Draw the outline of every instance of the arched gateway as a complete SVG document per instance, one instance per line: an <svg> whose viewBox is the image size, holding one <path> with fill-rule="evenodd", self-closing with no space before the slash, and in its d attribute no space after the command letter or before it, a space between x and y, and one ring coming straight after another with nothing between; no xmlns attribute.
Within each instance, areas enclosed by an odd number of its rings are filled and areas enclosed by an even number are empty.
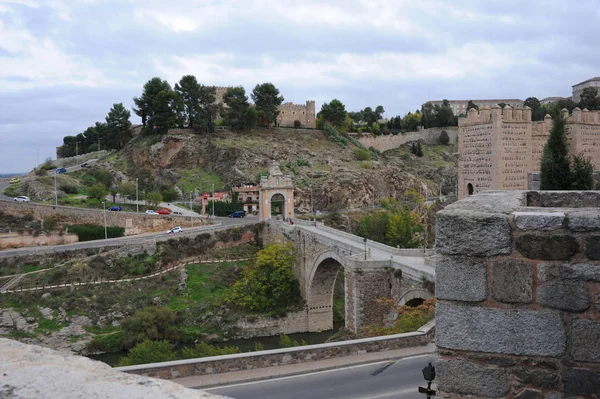
<svg viewBox="0 0 600 399"><path fill-rule="evenodd" d="M283 174L274 160L269 172L269 176L261 176L259 194L260 210L260 220L266 220L271 218L272 211L271 207L272 201L277 201L280 209L280 213L284 219L294 218L294 188L291 176Z"/></svg>

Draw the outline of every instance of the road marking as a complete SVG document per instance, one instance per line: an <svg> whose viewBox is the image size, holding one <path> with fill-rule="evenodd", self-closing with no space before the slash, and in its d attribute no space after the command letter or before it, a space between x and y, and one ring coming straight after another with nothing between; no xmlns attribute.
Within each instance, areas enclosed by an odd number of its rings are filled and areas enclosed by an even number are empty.
<svg viewBox="0 0 600 399"><path fill-rule="evenodd" d="M348 370L391 362L388 360L383 360L370 363L348 366L325 370L305 373L297 374L289 376L271 378L267 378L257 381L252 381L234 384L224 385L205 388L198 386L190 387L193 389L201 389L205 391L209 391L228 388L251 385L284 380L327 373L335 372L344 370ZM432 353L417 355L400 358L392 362L397 363L402 361L424 357L431 357Z"/></svg>

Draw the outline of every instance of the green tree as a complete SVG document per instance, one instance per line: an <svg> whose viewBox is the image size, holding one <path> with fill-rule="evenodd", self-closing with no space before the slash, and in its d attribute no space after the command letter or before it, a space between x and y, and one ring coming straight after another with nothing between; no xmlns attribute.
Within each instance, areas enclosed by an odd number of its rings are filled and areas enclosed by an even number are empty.
<svg viewBox="0 0 600 399"><path fill-rule="evenodd" d="M136 198L136 188L134 183L128 182L121 182L118 186L118 187L117 191L124 197L130 200L135 200Z"/></svg>
<svg viewBox="0 0 600 399"><path fill-rule="evenodd" d="M443 131L441 132L438 140L441 145L448 145L450 140L448 135L446 131L445 130L441 130Z"/></svg>
<svg viewBox="0 0 600 399"><path fill-rule="evenodd" d="M224 113L224 117L225 123L232 128L240 130L252 127L252 125L249 126L249 110L250 106L244 87L235 87L233 88L229 88L225 93L223 97L223 102L226 106Z"/></svg>
<svg viewBox="0 0 600 399"><path fill-rule="evenodd" d="M413 113L409 112L409 113L405 115L402 119L402 128L408 131L416 131L421 124L422 115L419 111L419 113Z"/></svg>
<svg viewBox="0 0 600 399"><path fill-rule="evenodd" d="M92 186L87 190L87 194L88 198L92 198L100 200L104 199L104 198L108 193L108 191L105 185L101 183L97 183Z"/></svg>
<svg viewBox="0 0 600 399"><path fill-rule="evenodd" d="M423 241L420 234L424 232L424 226L419 222L419 217L416 213L407 211L403 208L390 215L386 228L385 241L386 244L394 247L407 248L414 248L420 246Z"/></svg>
<svg viewBox="0 0 600 399"><path fill-rule="evenodd" d="M258 252L255 262L245 267L242 271L241 277L232 287L228 295L228 302L248 311L266 313L283 309L291 304L297 303L300 299L299 285L292 268L295 261L294 247L289 243L273 243Z"/></svg>
<svg viewBox="0 0 600 399"><path fill-rule="evenodd" d="M158 206L163 200L162 193L153 191L154 192L151 192L147 193L146 198L153 206Z"/></svg>
<svg viewBox="0 0 600 399"><path fill-rule="evenodd" d="M340 100L334 99L329 103L324 103L321 108L320 112L318 113L317 117L322 118L322 120L331 123L334 127L339 128L343 125L347 113L344 105Z"/></svg>
<svg viewBox="0 0 600 399"><path fill-rule="evenodd" d="M532 121L542 121L547 113L545 109L540 102L536 97L528 97L524 102L524 106L531 108L532 114Z"/></svg>
<svg viewBox="0 0 600 399"><path fill-rule="evenodd" d="M375 114L376 120L378 120L383 119L383 115L385 112L385 110L383 106L379 105L375 108Z"/></svg>
<svg viewBox="0 0 600 399"><path fill-rule="evenodd" d="M544 147L543 154L541 160L541 170L540 177L541 181L540 190L568 190L571 186L571 178L566 135L566 126L565 121L561 114L557 113L554 117L552 126L548 140Z"/></svg>
<svg viewBox="0 0 600 399"><path fill-rule="evenodd" d="M207 86L201 85L199 95L199 102L200 106L199 111L197 125L199 129L208 133L214 132L215 122L219 107L216 103L216 88L213 86Z"/></svg>
<svg viewBox="0 0 600 399"><path fill-rule="evenodd" d="M123 336L125 347L131 347L146 340L157 340L176 341L178 338L178 332L175 326L176 316L174 312L167 308L150 307L138 311L122 322Z"/></svg>
<svg viewBox="0 0 600 399"><path fill-rule="evenodd" d="M600 99L598 96L598 89L595 87L589 87L582 90L580 97L579 108L583 110L583 109L594 110L600 110Z"/></svg>
<svg viewBox="0 0 600 399"><path fill-rule="evenodd" d="M416 150L415 155L418 157L422 157L424 155L422 149L421 143L419 142L417 142L416 146Z"/></svg>
<svg viewBox="0 0 600 399"><path fill-rule="evenodd" d="M571 189L576 190L594 190L595 186L594 169L590 159L582 156L574 156L572 161L571 176Z"/></svg>
<svg viewBox="0 0 600 399"><path fill-rule="evenodd" d="M112 106L105 119L106 121L106 147L112 149L121 150L125 145L133 136L130 119L131 114L130 111L125 108L122 103L117 103ZM96 137L101 133L97 132Z"/></svg>
<svg viewBox="0 0 600 399"><path fill-rule="evenodd" d="M172 202L178 199L179 195L177 191L172 187L168 186L165 186L161 187L160 193L162 196L162 200L165 202Z"/></svg>
<svg viewBox="0 0 600 399"><path fill-rule="evenodd" d="M264 83L260 85L258 83L251 94L252 99L260 116L260 120L268 127L272 123L276 123L276 119L279 114L278 108L284 100L284 97L280 95L279 90L271 83Z"/></svg>
<svg viewBox="0 0 600 399"><path fill-rule="evenodd" d="M176 355L172 349L170 343L166 341L154 341L146 340L136 345L131 349L126 357L120 357L118 364L119 367L134 365L139 364L144 364L176 360Z"/></svg>
<svg viewBox="0 0 600 399"><path fill-rule="evenodd" d="M181 78L179 82L175 84L174 89L179 95L181 97L183 105L185 121L190 128L195 128L199 120L200 108L200 91L201 87L194 75L186 75Z"/></svg>
<svg viewBox="0 0 600 399"><path fill-rule="evenodd" d="M479 110L478 106L474 103L473 102L472 100L469 100L467 106L467 111L473 108L477 110Z"/></svg>
<svg viewBox="0 0 600 399"><path fill-rule="evenodd" d="M133 110L142 120L144 128L148 128L150 132L165 133L170 128L183 125L184 121L184 103L182 97L176 92L172 90L168 82L157 77L149 80L144 86L144 90L141 97L135 97Z"/></svg>

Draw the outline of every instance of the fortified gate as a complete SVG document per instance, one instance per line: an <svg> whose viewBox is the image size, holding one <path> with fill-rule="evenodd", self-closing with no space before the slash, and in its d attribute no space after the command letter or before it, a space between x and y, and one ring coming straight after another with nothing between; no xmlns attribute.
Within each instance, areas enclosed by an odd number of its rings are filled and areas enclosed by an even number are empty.
<svg viewBox="0 0 600 399"><path fill-rule="evenodd" d="M261 176L259 192L259 204L260 220L266 220L271 218L271 203L275 200L281 201L281 213L284 219L289 219L294 218L294 188L291 175L284 175L274 160L269 170L269 176Z"/></svg>

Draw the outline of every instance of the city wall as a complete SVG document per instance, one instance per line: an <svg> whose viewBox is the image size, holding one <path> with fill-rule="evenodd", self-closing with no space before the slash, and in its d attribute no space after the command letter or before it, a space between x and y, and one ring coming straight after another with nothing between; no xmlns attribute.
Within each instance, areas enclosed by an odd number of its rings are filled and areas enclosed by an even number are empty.
<svg viewBox="0 0 600 399"><path fill-rule="evenodd" d="M440 396L450 398L533 398L548 399L568 397L597 398L600 389L600 258L600 192L489 191L463 200L449 206L437 214L436 237L436 250L440 257L436 269L437 377Z"/></svg>
<svg viewBox="0 0 600 399"><path fill-rule="evenodd" d="M391 350L412 347L423 346L432 341L435 333L435 322L430 322L415 332L370 338L288 348L202 358L123 367L116 368L116 370L134 374L170 379L201 375L214 374L253 369L303 363L346 356L357 355L374 352L383 352Z"/></svg>
<svg viewBox="0 0 600 399"><path fill-rule="evenodd" d="M459 186L459 199L486 190L525 190L528 186L528 172L539 170L542 153L552 126L552 119L548 114L542 122L531 122L531 111L530 107L516 108L495 106L490 109L486 108L479 110L471 109L465 118L459 118L458 146L459 156L458 168ZM600 111L581 110L577 107L571 114L563 110L566 126L569 156L582 155L590 158L596 169L600 169Z"/></svg>
<svg viewBox="0 0 600 399"><path fill-rule="evenodd" d="M120 212L104 211L96 209L75 208L71 207L8 201L3 201L2 205L4 212L17 216L32 215L36 219L40 220L46 217L52 217L56 218L59 224L89 224L104 225L104 217L106 217L106 222L107 226L117 226L125 228L125 235L134 235L149 232L165 231L170 229L175 226L188 227L192 227L192 223L195 227L206 224L206 219L169 215L147 215L144 213Z"/></svg>
<svg viewBox="0 0 600 399"><path fill-rule="evenodd" d="M357 139L361 144L367 148L372 147L382 152L397 148L404 144L416 141L421 141L426 144L433 145L439 144L439 137L443 129L446 131L450 139L449 144L456 145L458 141L458 135L457 128L451 127L439 128L425 129L415 132L409 132L404 134L375 136L370 133L364 133Z"/></svg>

